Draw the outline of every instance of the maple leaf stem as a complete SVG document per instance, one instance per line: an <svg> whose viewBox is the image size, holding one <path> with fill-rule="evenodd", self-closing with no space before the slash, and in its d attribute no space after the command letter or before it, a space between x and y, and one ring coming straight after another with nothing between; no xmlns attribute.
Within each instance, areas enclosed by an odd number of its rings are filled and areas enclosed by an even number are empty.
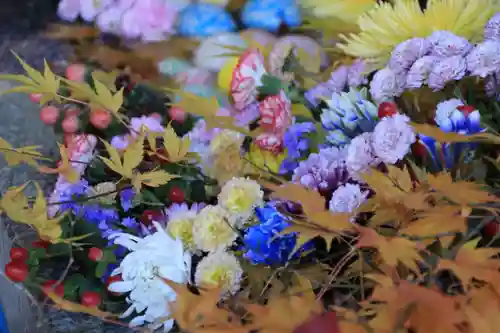
<svg viewBox="0 0 500 333"><path fill-rule="evenodd" d="M353 247L352 247L350 251L339 261L333 269L330 274L330 277L328 283L321 289L316 298L318 300L320 300L324 295L329 288L329 286L333 283L335 279L342 269L349 261L352 258L358 253L357 248Z"/></svg>
<svg viewBox="0 0 500 333"><path fill-rule="evenodd" d="M0 148L0 151L15 153L22 155L24 155L34 157L41 160L53 161L53 159L35 154L34 153L30 153L19 151L16 149Z"/></svg>

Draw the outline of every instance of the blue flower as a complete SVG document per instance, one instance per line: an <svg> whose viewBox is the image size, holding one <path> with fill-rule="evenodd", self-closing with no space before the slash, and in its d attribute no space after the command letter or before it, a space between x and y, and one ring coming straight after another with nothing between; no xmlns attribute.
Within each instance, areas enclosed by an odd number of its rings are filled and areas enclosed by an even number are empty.
<svg viewBox="0 0 500 333"><path fill-rule="evenodd" d="M466 135L474 134L485 130L481 125L480 113L471 106L466 106L460 99L451 99L438 104L436 110L435 122L442 131L447 132L454 132ZM439 143L433 138L420 134L419 137L421 142L424 144L437 167L451 168L462 158L468 158L468 154L472 152L478 145L474 143L461 143L443 144Z"/></svg>
<svg viewBox="0 0 500 333"><path fill-rule="evenodd" d="M121 191L120 192L120 203L122 208L126 213L132 206L133 200L136 194L134 189L132 188L128 188Z"/></svg>
<svg viewBox="0 0 500 333"><path fill-rule="evenodd" d="M304 157L304 156L308 151L311 145L311 141L309 134L315 132L315 125L310 122L305 122L303 123L296 123L288 128L284 135L283 141L287 151L287 158L282 163L280 167L280 173L285 174L293 171L298 165L298 160Z"/></svg>
<svg viewBox="0 0 500 333"><path fill-rule="evenodd" d="M224 8L212 4L202 3L195 3L189 5L183 9L178 18L178 31L180 35L191 37L206 37L222 33L236 31L236 25L231 16Z"/></svg>
<svg viewBox="0 0 500 333"><path fill-rule="evenodd" d="M267 30L271 32L276 32L279 28L281 24L285 24L290 27L296 27L300 25L302 21L300 9L295 0L249 0L246 3L242 11L241 16L242 21L247 27Z"/></svg>
<svg viewBox="0 0 500 333"><path fill-rule="evenodd" d="M300 250L292 254L296 244L296 236L294 233L278 236L279 233L290 225L281 214L271 205L267 205L264 207L256 209L256 217L260 220L261 224L249 227L246 231L243 240L244 244L243 246L246 251L245 258L249 259L252 264L260 264L275 265L284 264L290 259L297 258L301 252L311 247L312 243L305 244Z"/></svg>

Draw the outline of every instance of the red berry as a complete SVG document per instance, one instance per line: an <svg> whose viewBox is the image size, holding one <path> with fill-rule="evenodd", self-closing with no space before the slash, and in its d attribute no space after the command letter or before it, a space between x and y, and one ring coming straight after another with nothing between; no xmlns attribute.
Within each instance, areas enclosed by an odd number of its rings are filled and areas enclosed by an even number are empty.
<svg viewBox="0 0 500 333"><path fill-rule="evenodd" d="M42 286L42 291L46 294L48 294L48 292L52 292L56 294L59 297L63 298L65 293L64 283L58 283L56 286L57 280L47 280Z"/></svg>
<svg viewBox="0 0 500 333"><path fill-rule="evenodd" d="M50 244L50 242L43 240L37 240L32 243L32 247L35 248L42 248L47 249Z"/></svg>
<svg viewBox="0 0 500 333"><path fill-rule="evenodd" d="M5 273L7 277L11 280L15 282L23 282L26 278L28 275L28 267L25 263L12 261L14 262L9 262L5 267Z"/></svg>
<svg viewBox="0 0 500 333"><path fill-rule="evenodd" d="M292 333L340 333L340 329L337 317L335 312L330 311L325 313L317 315L312 318L308 321L296 328Z"/></svg>
<svg viewBox="0 0 500 333"><path fill-rule="evenodd" d="M184 202L185 198L185 195L183 189L178 186L175 185L171 187L168 194L168 198L171 202L176 203L180 203Z"/></svg>
<svg viewBox="0 0 500 333"><path fill-rule="evenodd" d="M57 121L59 117L59 113L60 113L58 108L54 106L46 106L40 109L40 117L43 122L47 125L54 125Z"/></svg>
<svg viewBox="0 0 500 333"><path fill-rule="evenodd" d="M93 111L92 111L90 115L90 123L95 127L102 130L102 129L106 129L110 124L112 120L112 118L111 114L103 109L98 109Z"/></svg>
<svg viewBox="0 0 500 333"><path fill-rule="evenodd" d="M29 255L28 250L24 248L20 248L16 247L18 248L12 248L10 251L10 257L12 261L20 262L24 262L28 259Z"/></svg>
<svg viewBox="0 0 500 333"><path fill-rule="evenodd" d="M145 210L141 216L140 218L140 222L147 226L151 226L153 221L158 222L159 222L163 221L165 217L164 216L162 211L160 210Z"/></svg>
<svg viewBox="0 0 500 333"><path fill-rule="evenodd" d="M65 133L76 133L79 127L79 121L77 117L75 116L68 116L63 120L62 125L62 127Z"/></svg>
<svg viewBox="0 0 500 333"><path fill-rule="evenodd" d="M109 288L109 285L115 282L123 281L121 275L114 275L116 276L112 276L108 277L108 278L106 282L106 287ZM121 295L121 293L113 292L108 290L109 293L113 295Z"/></svg>
<svg viewBox="0 0 500 333"><path fill-rule="evenodd" d="M486 225L483 230L484 230L484 233L489 237L493 237L499 232L500 226L498 222L496 221L492 221L487 224Z"/></svg>
<svg viewBox="0 0 500 333"><path fill-rule="evenodd" d="M385 117L392 116L398 113L398 109L396 104L391 102L384 102L380 104L378 108L378 116L380 119Z"/></svg>
<svg viewBox="0 0 500 333"><path fill-rule="evenodd" d="M457 107L457 109L461 111L466 117L471 113L475 111L476 109L475 107L468 105L462 105Z"/></svg>
<svg viewBox="0 0 500 333"><path fill-rule="evenodd" d="M182 108L173 106L175 107L171 107L168 111L169 116L171 119L180 123L182 123L184 122L186 118L186 114L184 110Z"/></svg>
<svg viewBox="0 0 500 333"><path fill-rule="evenodd" d="M101 297L99 293L90 291L86 291L82 293L81 298L81 304L87 307L93 307L91 308L98 307L101 303Z"/></svg>
<svg viewBox="0 0 500 333"><path fill-rule="evenodd" d="M88 254L88 258L92 261L97 262L103 259L103 251L100 249L96 247L92 247L91 249L90 247Z"/></svg>
<svg viewBox="0 0 500 333"><path fill-rule="evenodd" d="M34 103L40 103L42 96L42 94L38 93L33 93L29 94L29 99Z"/></svg>
<svg viewBox="0 0 500 333"><path fill-rule="evenodd" d="M69 65L66 69L66 75L67 79L73 81L82 82L84 81L85 73L85 66L82 64L71 64L73 65Z"/></svg>

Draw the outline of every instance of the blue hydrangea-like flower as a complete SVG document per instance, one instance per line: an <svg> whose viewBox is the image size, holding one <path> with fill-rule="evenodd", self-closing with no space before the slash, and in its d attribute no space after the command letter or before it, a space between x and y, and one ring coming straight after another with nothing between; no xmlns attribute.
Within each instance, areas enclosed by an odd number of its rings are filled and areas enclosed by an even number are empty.
<svg viewBox="0 0 500 333"><path fill-rule="evenodd" d="M321 117L321 121L324 128L329 131L327 138L328 143L334 146L342 146L350 142L352 138L362 133L372 131L377 123L378 117L378 110L376 105L368 100L367 95L367 90L364 88L360 90L350 89L349 93L334 93L327 102L328 108L323 110Z"/></svg>
<svg viewBox="0 0 500 333"><path fill-rule="evenodd" d="M267 30L271 32L276 32L282 23L290 27L296 27L300 25L302 21L300 9L295 0L282 0L278 1L274 0L248 0L243 8L241 15L242 22L249 28L253 28Z"/></svg>
<svg viewBox="0 0 500 333"><path fill-rule="evenodd" d="M296 244L296 234L293 233L284 235L276 236L290 225L283 216L271 205L267 205L256 209L256 215L261 223L257 225L252 226L247 229L243 239L244 243L243 247L246 251L244 256L253 264L280 265L285 264L288 260L298 258L302 252L311 249L312 243L309 242L303 245L301 249L292 254Z"/></svg>
<svg viewBox="0 0 500 333"><path fill-rule="evenodd" d="M280 167L280 173L285 174L293 171L298 166L298 162L307 152L310 148L311 144L311 139L309 135L315 131L315 125L310 122L306 122L302 123L296 123L288 128L284 135L283 142L287 150L287 158L282 163Z"/></svg>
<svg viewBox="0 0 500 333"><path fill-rule="evenodd" d="M201 38L227 32L232 32L236 30L236 25L230 14L223 8L212 4L202 3L194 3L183 9L178 18L178 34L190 37L197 37Z"/></svg>
<svg viewBox="0 0 500 333"><path fill-rule="evenodd" d="M484 131L480 123L481 121L479 111L469 106L465 106L464 102L458 99L452 99L439 103L436 110L436 115L434 120L441 130L445 132L456 132L465 135L473 134ZM436 166L450 168L465 154L472 151L477 145L473 143L463 143L441 144L432 138L420 134L419 136L421 141L426 147L430 154Z"/></svg>

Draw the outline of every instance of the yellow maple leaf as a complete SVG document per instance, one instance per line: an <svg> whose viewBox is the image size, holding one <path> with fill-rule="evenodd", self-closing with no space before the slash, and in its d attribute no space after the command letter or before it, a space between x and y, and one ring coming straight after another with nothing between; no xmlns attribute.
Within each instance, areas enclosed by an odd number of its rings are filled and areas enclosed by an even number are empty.
<svg viewBox="0 0 500 333"><path fill-rule="evenodd" d="M142 135L138 135L135 141L128 145L124 152L123 157L123 162L117 149L107 142L102 140L105 146L109 156L109 159L101 156L100 157L107 166L114 171L124 177L128 179L132 179L134 174L134 169L137 168L142 161L144 156L144 134L140 134Z"/></svg>
<svg viewBox="0 0 500 333"><path fill-rule="evenodd" d="M25 163L34 167L38 166L37 160L44 159L41 154L37 150L40 146L30 146L15 148L12 145L2 138L0 138L0 151L3 155L9 166L13 166Z"/></svg>
<svg viewBox="0 0 500 333"><path fill-rule="evenodd" d="M0 201L0 205L3 211L8 217L14 221L19 222L25 222L25 211L28 207L28 200L23 192L27 185L28 184L24 184L16 187L11 187L5 192Z"/></svg>
<svg viewBox="0 0 500 333"><path fill-rule="evenodd" d="M58 93L60 85L60 78L53 73L45 60L44 61L44 72L43 74L27 64L14 52L12 52L21 64L27 75L18 75L4 74L0 75L0 79L15 81L19 82L23 85L16 86L10 89L3 91L2 93L22 92L27 93L38 93L42 95L40 102L41 106L51 100L58 102L62 101Z"/></svg>
<svg viewBox="0 0 500 333"><path fill-rule="evenodd" d="M360 237L356 245L359 248L363 248L368 247L377 249L379 252L383 261L389 266L394 267L399 263L401 263L415 272L419 272L417 262L423 261L416 243L404 238L398 237L386 237L378 234L374 229L358 226L357 228L360 234Z"/></svg>
<svg viewBox="0 0 500 333"><path fill-rule="evenodd" d="M467 230L466 217L463 216L461 208L457 206L448 205L446 206L438 206L432 209L427 210L421 213L417 214L418 219L410 223L407 227L400 230L401 233L412 236L427 237L447 233L462 233Z"/></svg>
<svg viewBox="0 0 500 333"><path fill-rule="evenodd" d="M465 135L454 132L443 132L439 127L426 124L421 124L413 123L411 124L417 132L435 139L439 142L445 142L449 143L456 142L487 142L496 144L500 144L500 137L489 133L480 133L468 135Z"/></svg>
<svg viewBox="0 0 500 333"><path fill-rule="evenodd" d="M189 151L190 145L190 140L188 136L181 138L177 135L169 123L163 134L163 144L168 155L167 157L169 161L173 163L177 163L184 160Z"/></svg>
<svg viewBox="0 0 500 333"><path fill-rule="evenodd" d="M136 191L140 191L142 184L152 187L156 187L167 184L171 180L179 176L169 174L165 171L161 170L155 170L157 171L152 171L144 173L135 173L132 178L132 184Z"/></svg>
<svg viewBox="0 0 500 333"><path fill-rule="evenodd" d="M72 183L76 183L80 178L79 173L74 169L69 160L69 154L66 147L64 145L58 144L61 156L61 160L59 166L55 168L51 168L43 166L39 166L39 171L46 174L54 174L56 173L62 175L68 182Z"/></svg>

